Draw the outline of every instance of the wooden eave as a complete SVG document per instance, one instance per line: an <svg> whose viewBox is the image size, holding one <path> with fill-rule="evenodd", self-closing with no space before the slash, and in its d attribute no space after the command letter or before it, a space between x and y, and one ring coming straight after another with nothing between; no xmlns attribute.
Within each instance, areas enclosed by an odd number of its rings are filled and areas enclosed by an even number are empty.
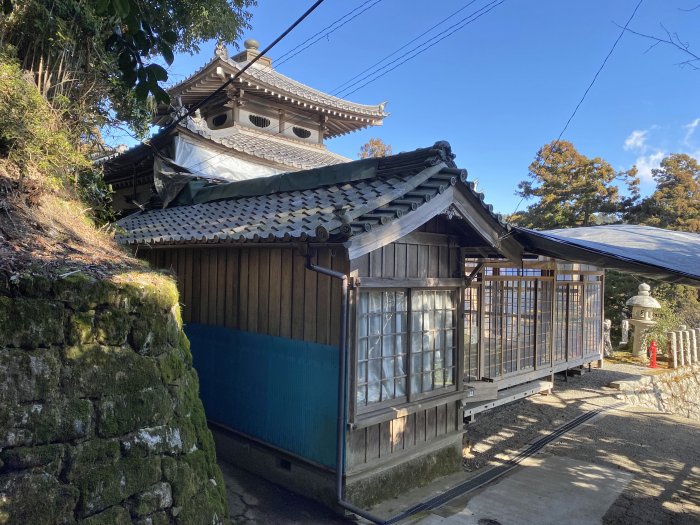
<svg viewBox="0 0 700 525"><path fill-rule="evenodd" d="M244 73L232 86L242 88L245 92L270 102L280 103L290 107L290 110L319 118L327 116L325 138L339 136L371 126L382 125L383 119L387 114L368 105L365 110L358 104L348 103L359 107L355 109L344 108L328 103L323 103L291 93L253 76ZM186 108L198 102L218 88L239 70L223 59L216 59L188 79L167 90L173 99L180 97L181 102ZM162 106L154 122L160 125L166 124L170 119L168 108Z"/></svg>

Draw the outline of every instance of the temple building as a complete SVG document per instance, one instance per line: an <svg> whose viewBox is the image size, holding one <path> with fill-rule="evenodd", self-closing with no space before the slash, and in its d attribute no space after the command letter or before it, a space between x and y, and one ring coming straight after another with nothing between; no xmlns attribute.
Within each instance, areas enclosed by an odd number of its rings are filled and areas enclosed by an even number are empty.
<svg viewBox="0 0 700 525"><path fill-rule="evenodd" d="M161 104L152 122L164 129L148 145L142 144L105 163L105 178L115 191L114 208L122 214L152 206L169 204L193 177L205 182L238 181L344 163L350 160L329 150L325 144L326 140L371 126L381 125L385 117L384 104L364 105L344 100L316 90L281 74L273 69L271 58L261 57L220 94L205 102L192 117L188 117L175 127L169 126L188 109L201 102L260 54L257 40L245 40L244 51L230 58L225 47L217 45L214 58L191 76L167 90L172 100L169 106Z"/></svg>

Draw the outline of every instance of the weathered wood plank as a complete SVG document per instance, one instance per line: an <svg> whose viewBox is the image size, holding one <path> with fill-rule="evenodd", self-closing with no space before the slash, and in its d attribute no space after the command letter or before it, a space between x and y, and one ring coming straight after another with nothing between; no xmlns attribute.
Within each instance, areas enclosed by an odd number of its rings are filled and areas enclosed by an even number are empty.
<svg viewBox="0 0 700 525"><path fill-rule="evenodd" d="M429 246L417 246L418 250L417 273L418 277L429 277Z"/></svg>
<svg viewBox="0 0 700 525"><path fill-rule="evenodd" d="M226 289L225 296L225 326L232 328L238 328L238 317L239 279L239 262L240 250L227 247L225 285Z"/></svg>
<svg viewBox="0 0 700 525"><path fill-rule="evenodd" d="M382 267L381 276L391 278L395 276L395 251L393 243L387 245L383 247L382 252Z"/></svg>
<svg viewBox="0 0 700 525"><path fill-rule="evenodd" d="M394 274L395 278L399 279L406 278L407 274L407 254L408 250L406 244L394 244L395 254L395 269Z"/></svg>
<svg viewBox="0 0 700 525"><path fill-rule="evenodd" d="M209 292L208 315L208 324L216 324L217 317L217 313L216 309L217 307L218 285L217 281L218 275L218 270L217 249L207 249L209 253L209 268L207 272Z"/></svg>
<svg viewBox="0 0 700 525"><path fill-rule="evenodd" d="M440 277L439 268L439 260L440 246L428 246L428 276L433 277Z"/></svg>
<svg viewBox="0 0 700 525"><path fill-rule="evenodd" d="M437 407L426 410L426 441L432 440L437 434Z"/></svg>
<svg viewBox="0 0 700 525"><path fill-rule="evenodd" d="M305 261L303 257L295 254L293 260L293 287L291 301L292 299L292 325L291 323L292 338L300 340L304 338L304 302L306 274Z"/></svg>
<svg viewBox="0 0 700 525"><path fill-rule="evenodd" d="M185 249L184 266L184 272L183 279L185 286L185 290L183 298L184 307L183 308L183 320L186 322L192 322L192 291L193 283L192 260L192 249Z"/></svg>
<svg viewBox="0 0 700 525"><path fill-rule="evenodd" d="M459 429L458 423L458 419L457 412L458 414L457 406L457 402L451 402L446 405L447 409L447 431L448 433Z"/></svg>
<svg viewBox="0 0 700 525"><path fill-rule="evenodd" d="M415 430L416 442L417 446L426 441L426 411L422 410L415 413L416 419L416 425Z"/></svg>
<svg viewBox="0 0 700 525"><path fill-rule="evenodd" d="M391 421L387 421L379 424L379 438L380 444L379 457L382 458L386 457L390 455L392 451L391 440L392 439L391 432Z"/></svg>
<svg viewBox="0 0 700 525"><path fill-rule="evenodd" d="M410 244L407 247L407 278L415 278L419 277L418 266L418 245Z"/></svg>
<svg viewBox="0 0 700 525"><path fill-rule="evenodd" d="M269 333L269 328L268 307L270 299L270 250L264 248L259 250L258 265L258 290L257 327L256 331L263 333Z"/></svg>
<svg viewBox="0 0 700 525"><path fill-rule="evenodd" d="M269 273L269 287L268 322L268 333L277 337L280 333L280 311L281 288L282 284L281 279L281 249L274 248L270 250Z"/></svg>
<svg viewBox="0 0 700 525"><path fill-rule="evenodd" d="M440 436L446 434L447 430L447 408L445 404L436 407L436 436Z"/></svg>
<svg viewBox="0 0 700 525"><path fill-rule="evenodd" d="M406 424L404 432L404 449L410 449L416 445L416 415L417 414L413 413L406 416Z"/></svg>
<svg viewBox="0 0 700 525"><path fill-rule="evenodd" d="M365 254L351 262L351 271L357 271L359 277L369 276L370 268L369 270L370 258L370 254Z"/></svg>
<svg viewBox="0 0 700 525"><path fill-rule="evenodd" d="M227 250L223 248L220 248L215 251L217 255L217 276L216 321L217 326L224 326L226 315L226 292L229 285L226 280L227 260Z"/></svg>
<svg viewBox="0 0 700 525"><path fill-rule="evenodd" d="M382 268L382 248L380 248L368 254L369 256L369 276L374 277L381 277L382 273L381 266Z"/></svg>
<svg viewBox="0 0 700 525"><path fill-rule="evenodd" d="M392 453L403 450L404 448L404 436L406 425L407 416L406 416L391 420L391 433L392 449Z"/></svg>
<svg viewBox="0 0 700 525"><path fill-rule="evenodd" d="M280 320L279 335L288 338L292 337L292 332L291 328L292 320L292 297L295 284L293 278L294 251L290 249L281 249L280 290Z"/></svg>
<svg viewBox="0 0 700 525"><path fill-rule="evenodd" d="M197 323L202 322L201 311L201 257L202 251L198 249L192 249L192 266L191 270L192 280L192 298L191 302L192 322Z"/></svg>
<svg viewBox="0 0 700 525"><path fill-rule="evenodd" d="M451 277L450 272L449 247L445 246L438 247L439 253L439 270L438 277L443 277L447 278Z"/></svg>
<svg viewBox="0 0 700 525"><path fill-rule="evenodd" d="M366 460L367 462L380 457L380 426L379 424L373 425L367 428L367 435Z"/></svg>
<svg viewBox="0 0 700 525"><path fill-rule="evenodd" d="M247 248L243 248L240 253L239 260L239 266L240 276L239 280L238 321L237 325L240 330L248 330L249 292L250 255L250 250Z"/></svg>
<svg viewBox="0 0 700 525"><path fill-rule="evenodd" d="M317 273L310 270L306 270L304 289L303 307L304 317L304 323L303 340L311 342L315 341L316 335L316 316L318 310L316 306L316 297L318 278ZM318 265L317 257L313 257L311 263Z"/></svg>
<svg viewBox="0 0 700 525"><path fill-rule="evenodd" d="M317 306L316 319L316 341L322 344L330 344L330 334L331 284L331 277L318 273L317 276L317 289L316 302ZM331 257L329 249L320 249L318 255L318 266L325 268L330 268L331 264Z"/></svg>
<svg viewBox="0 0 700 525"><path fill-rule="evenodd" d="M347 456L347 466L350 467L357 465L364 464L366 461L367 445L367 429L356 429L349 432Z"/></svg>
<svg viewBox="0 0 700 525"><path fill-rule="evenodd" d="M242 329L254 332L258 332L258 306L259 276L260 267L259 266L259 249L250 249L248 256L248 286L247 317L247 325Z"/></svg>
<svg viewBox="0 0 700 525"><path fill-rule="evenodd" d="M336 346L339 345L340 329L341 292L341 282L337 279L332 279L330 283L331 288L330 301L330 322L329 344ZM344 273L347 267L344 261L339 253L335 253L331 258L331 268L335 271ZM349 325L348 330L351 329Z"/></svg>

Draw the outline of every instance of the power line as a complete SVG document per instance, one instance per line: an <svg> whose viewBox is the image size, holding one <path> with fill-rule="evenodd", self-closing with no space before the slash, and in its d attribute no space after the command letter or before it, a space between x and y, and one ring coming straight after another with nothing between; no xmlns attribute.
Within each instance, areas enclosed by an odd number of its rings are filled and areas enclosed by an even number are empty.
<svg viewBox="0 0 700 525"><path fill-rule="evenodd" d="M455 11L430 28L408 42L407 42L390 54L385 56L385 57L367 68L345 82L336 87L331 93L334 94L341 92L341 89L351 82L370 70L386 61L389 58L393 56L407 47L411 44L432 31L434 29L441 25L477 1L478 0L471 0L471 1L459 9Z"/></svg>
<svg viewBox="0 0 700 525"><path fill-rule="evenodd" d="M548 161L574 117L577 113L580 107L602 71L608 60L614 51L617 45L627 30L629 25L635 16L639 8L643 2L643 0L639 0L639 1L606 56L573 111L550 149L549 153L543 161L543 166ZM514 214L517 212L525 197L522 197L518 203L513 213Z"/></svg>
<svg viewBox="0 0 700 525"><path fill-rule="evenodd" d="M452 30L438 38L436 37L419 45L405 53L376 72L380 71L393 64L397 64L378 75L368 80L368 81L349 91L348 90L358 84L356 83L351 85L343 91L342 96L346 97L352 94L389 73L402 65L418 56L442 41L488 13L506 1L506 0L494 0L479 9L448 28ZM395 63L402 58L414 52L415 53L399 63ZM432 40L436 40L428 45L425 45Z"/></svg>
<svg viewBox="0 0 700 525"><path fill-rule="evenodd" d="M372 82L378 79L419 55L443 40L489 12L506 0L492 0L492 1L466 16L448 28L449 32L439 37L434 37L416 46L382 68L383 69L390 66L415 51L417 52L383 73L371 79L345 95L351 94ZM472 5L477 0L472 0L468 4L417 37L412 40L384 59L392 56L435 28L443 23L457 13ZM214 159L223 155L227 155L227 152L218 152L187 169L195 169L200 166L209 163ZM292 120L280 131L276 134L280 134L296 124L304 122L302 118ZM350 89L356 85L362 80L368 77L363 78L352 84L345 89ZM382 69L376 71L371 74L375 74Z"/></svg>

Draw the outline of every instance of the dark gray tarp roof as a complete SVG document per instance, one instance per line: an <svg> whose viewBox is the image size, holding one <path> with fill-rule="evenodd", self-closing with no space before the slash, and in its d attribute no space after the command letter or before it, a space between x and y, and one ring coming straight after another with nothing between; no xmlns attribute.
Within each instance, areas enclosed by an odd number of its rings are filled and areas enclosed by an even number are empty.
<svg viewBox="0 0 700 525"><path fill-rule="evenodd" d="M646 226L630 225L606 225L600 226L540 231L531 230L517 227L513 228L515 236L526 249L536 254L554 257L643 275L670 282L700 286L700 234L674 231Z"/></svg>

